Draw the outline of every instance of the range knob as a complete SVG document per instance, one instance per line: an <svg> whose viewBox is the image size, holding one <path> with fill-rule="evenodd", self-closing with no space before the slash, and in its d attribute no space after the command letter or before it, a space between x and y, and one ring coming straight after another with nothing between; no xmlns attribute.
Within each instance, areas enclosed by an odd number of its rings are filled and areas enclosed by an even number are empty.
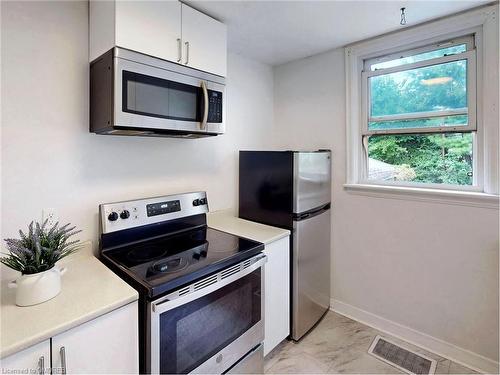
<svg viewBox="0 0 500 375"><path fill-rule="evenodd" d="M207 204L207 199L205 198L203 198L199 200L200 205L204 205Z"/></svg>
<svg viewBox="0 0 500 375"><path fill-rule="evenodd" d="M199 199L195 199L194 201L193 199L193 206L198 206L200 205L200 201Z"/></svg>
<svg viewBox="0 0 500 375"><path fill-rule="evenodd" d="M120 218L122 219L126 219L130 217L130 212L127 210L123 210L120 214Z"/></svg>
<svg viewBox="0 0 500 375"><path fill-rule="evenodd" d="M117 213L115 212L111 212L108 216L108 220L111 221L116 221L118 218L119 217Z"/></svg>

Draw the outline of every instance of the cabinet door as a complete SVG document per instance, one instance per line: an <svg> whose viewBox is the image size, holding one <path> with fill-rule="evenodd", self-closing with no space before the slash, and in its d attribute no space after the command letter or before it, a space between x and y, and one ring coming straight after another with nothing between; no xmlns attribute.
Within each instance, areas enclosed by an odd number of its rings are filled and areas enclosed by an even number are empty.
<svg viewBox="0 0 500 375"><path fill-rule="evenodd" d="M115 46L115 5L113 1L91 0L89 2L89 61L91 62Z"/></svg>
<svg viewBox="0 0 500 375"><path fill-rule="evenodd" d="M11 355L1 360L1 365L2 373L33 374L50 373L50 339Z"/></svg>
<svg viewBox="0 0 500 375"><path fill-rule="evenodd" d="M183 63L191 67L221 76L226 76L227 64L227 30L224 24L182 3L182 21Z"/></svg>
<svg viewBox="0 0 500 375"><path fill-rule="evenodd" d="M68 374L89 373L124 373L129 374L138 373L138 310L137 301L120 308L58 335L52 338L52 364L55 371L65 369Z"/></svg>
<svg viewBox="0 0 500 375"><path fill-rule="evenodd" d="M265 328L264 355L266 355L283 340L289 335L290 325L290 265L289 236L266 245L264 251L269 260L265 266Z"/></svg>
<svg viewBox="0 0 500 375"><path fill-rule="evenodd" d="M116 45L122 47L160 58L175 62L180 62L181 14L181 4L177 1L162 1L146 0L144 1L116 1Z"/></svg>

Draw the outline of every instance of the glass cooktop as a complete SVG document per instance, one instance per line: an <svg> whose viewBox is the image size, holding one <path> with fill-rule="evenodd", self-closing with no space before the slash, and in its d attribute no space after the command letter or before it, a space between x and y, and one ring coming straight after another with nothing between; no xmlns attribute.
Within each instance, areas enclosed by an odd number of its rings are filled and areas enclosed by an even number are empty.
<svg viewBox="0 0 500 375"><path fill-rule="evenodd" d="M260 243L206 227L202 227L177 234L158 238L105 251L102 254L105 262L111 262L124 272L151 297L155 297L192 282L259 253L263 250L264 245Z"/></svg>

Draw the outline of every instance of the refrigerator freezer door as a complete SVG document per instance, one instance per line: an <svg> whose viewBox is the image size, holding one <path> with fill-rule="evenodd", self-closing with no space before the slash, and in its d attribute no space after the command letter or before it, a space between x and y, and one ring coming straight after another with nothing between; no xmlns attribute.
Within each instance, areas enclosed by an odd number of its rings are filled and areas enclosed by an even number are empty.
<svg viewBox="0 0 500 375"><path fill-rule="evenodd" d="M244 219L284 228L291 229L293 224L292 218L293 204L293 152L283 151L240 151L239 156L239 217Z"/></svg>
<svg viewBox="0 0 500 375"><path fill-rule="evenodd" d="M294 152L294 174L293 178L294 182L293 213L300 213L325 205L331 201L331 153L328 151L322 151L320 152Z"/></svg>
<svg viewBox="0 0 500 375"><path fill-rule="evenodd" d="M292 309L292 339L298 340L311 329L329 308L330 302L330 210L328 209L319 214L306 219L294 222L293 239L293 261L292 276L293 280Z"/></svg>

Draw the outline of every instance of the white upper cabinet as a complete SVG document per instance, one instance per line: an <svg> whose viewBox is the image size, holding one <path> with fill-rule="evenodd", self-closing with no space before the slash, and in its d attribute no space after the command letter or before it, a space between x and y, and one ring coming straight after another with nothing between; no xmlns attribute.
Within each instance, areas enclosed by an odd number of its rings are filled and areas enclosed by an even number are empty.
<svg viewBox="0 0 500 375"><path fill-rule="evenodd" d="M116 45L153 56L172 61L180 62L181 30L181 4L176 1L116 1Z"/></svg>
<svg viewBox="0 0 500 375"><path fill-rule="evenodd" d="M121 0L110 1L90 0L90 62L115 46L132 50L222 76L226 76L227 54L227 31L225 25L214 19L177 1L164 0L125 1Z"/></svg>
<svg viewBox="0 0 500 375"><path fill-rule="evenodd" d="M182 3L182 30L183 52L183 63L191 67L222 76L226 76L227 66L227 30L226 25Z"/></svg>

